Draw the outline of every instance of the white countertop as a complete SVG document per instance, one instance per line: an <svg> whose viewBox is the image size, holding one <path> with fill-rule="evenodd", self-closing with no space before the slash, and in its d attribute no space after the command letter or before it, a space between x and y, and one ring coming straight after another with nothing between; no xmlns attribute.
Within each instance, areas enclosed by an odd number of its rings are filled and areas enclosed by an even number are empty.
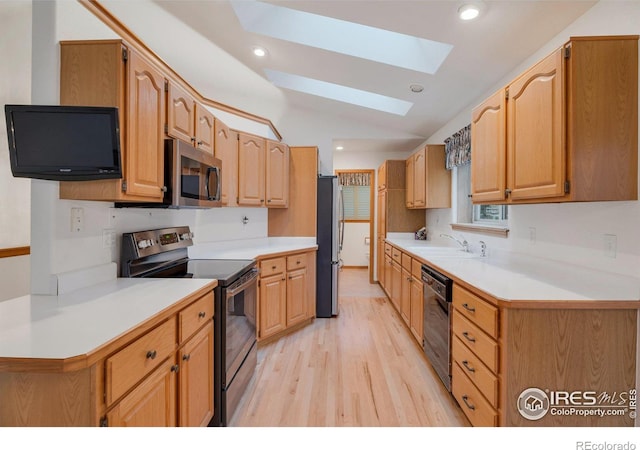
<svg viewBox="0 0 640 450"><path fill-rule="evenodd" d="M219 242L212 242L196 244L188 248L188 257L194 259L255 259L261 256L280 253L317 248L316 237L269 237L267 238L260 238Z"/></svg>
<svg viewBox="0 0 640 450"><path fill-rule="evenodd" d="M493 252L487 257L448 257L430 256L430 251L436 247L429 241L395 238L388 238L387 242L430 263L438 269L475 287L500 300L515 302L520 301L640 301L640 279L596 270L565 263L512 252Z"/></svg>
<svg viewBox="0 0 640 450"><path fill-rule="evenodd" d="M119 278L58 296L30 295L0 302L0 358L29 358L66 359L87 354L138 326L145 321L213 281L206 279L149 279Z"/></svg>

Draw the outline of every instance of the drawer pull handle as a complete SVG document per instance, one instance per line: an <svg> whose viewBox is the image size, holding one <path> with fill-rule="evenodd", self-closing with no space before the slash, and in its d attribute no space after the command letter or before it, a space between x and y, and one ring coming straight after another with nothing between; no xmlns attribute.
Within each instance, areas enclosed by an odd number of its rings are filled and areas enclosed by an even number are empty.
<svg viewBox="0 0 640 450"><path fill-rule="evenodd" d="M184 354L182 358L185 361L189 361L190 359L190 354Z"/></svg>
<svg viewBox="0 0 640 450"><path fill-rule="evenodd" d="M475 372L475 368L471 367L468 362L469 361L466 360L462 361L463 364L468 371L473 373Z"/></svg>
<svg viewBox="0 0 640 450"><path fill-rule="evenodd" d="M148 359L155 359L157 355L157 352L155 350L151 350L147 352L146 357Z"/></svg>
<svg viewBox="0 0 640 450"><path fill-rule="evenodd" d="M463 332L462 335L470 342L476 342L476 339L470 336L468 332Z"/></svg>
<svg viewBox="0 0 640 450"><path fill-rule="evenodd" d="M201 312L198 313L198 317L200 318L204 318L206 316L206 312L201 311Z"/></svg>
<svg viewBox="0 0 640 450"><path fill-rule="evenodd" d="M471 410L475 410L476 408L476 407L468 402L468 396L464 395L462 398L463 401L467 407Z"/></svg>
<svg viewBox="0 0 640 450"><path fill-rule="evenodd" d="M272 265L272 270L275 270L276 268L275 264L273 267Z"/></svg>
<svg viewBox="0 0 640 450"><path fill-rule="evenodd" d="M465 303L461 305L463 306L463 307L470 312L472 312L472 313L476 311L476 309L472 307L469 306L468 303Z"/></svg>
<svg viewBox="0 0 640 450"><path fill-rule="evenodd" d="M301 264L301 262L302 261L298 260L296 262L297 265Z"/></svg>
<svg viewBox="0 0 640 450"><path fill-rule="evenodd" d="M179 367L176 363L176 365L172 365L171 368L171 372L173 372L177 373L179 371Z"/></svg>

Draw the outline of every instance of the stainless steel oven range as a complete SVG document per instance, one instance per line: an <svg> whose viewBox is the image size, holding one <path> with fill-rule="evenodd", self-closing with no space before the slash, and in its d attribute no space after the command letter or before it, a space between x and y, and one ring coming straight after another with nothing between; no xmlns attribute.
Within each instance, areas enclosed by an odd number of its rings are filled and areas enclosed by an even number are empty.
<svg viewBox="0 0 640 450"><path fill-rule="evenodd" d="M239 401L254 373L257 362L256 327L257 280L258 274L255 260L188 259L187 247L193 245L191 230L187 226L126 233L122 235L121 268L121 277L172 278L210 278L219 280L214 292L214 415L209 426L227 426L235 411Z"/></svg>
<svg viewBox="0 0 640 450"><path fill-rule="evenodd" d="M434 369L448 390L451 391L451 349L450 338L452 298L452 280L427 265L423 265L421 270L424 287L424 312L423 335L423 347L425 354L430 361Z"/></svg>

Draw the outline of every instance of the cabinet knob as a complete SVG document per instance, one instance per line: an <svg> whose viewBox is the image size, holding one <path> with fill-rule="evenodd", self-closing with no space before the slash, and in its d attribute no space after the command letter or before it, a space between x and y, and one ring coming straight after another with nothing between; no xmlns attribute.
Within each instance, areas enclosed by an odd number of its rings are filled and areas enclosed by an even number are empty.
<svg viewBox="0 0 640 450"><path fill-rule="evenodd" d="M260 202L263 203L264 203L264 199L261 199Z"/></svg>
<svg viewBox="0 0 640 450"><path fill-rule="evenodd" d="M198 313L198 317L200 318L204 318L206 315L207 314L203 311L202 311Z"/></svg>
<svg viewBox="0 0 640 450"><path fill-rule="evenodd" d="M169 189L165 186L163 186L160 188L162 192L167 192L168 190Z"/></svg>
<svg viewBox="0 0 640 450"><path fill-rule="evenodd" d="M148 359L155 359L157 355L157 352L155 350L151 350L147 352L146 357Z"/></svg>
<svg viewBox="0 0 640 450"><path fill-rule="evenodd" d="M190 359L190 354L184 354L182 358L185 361L189 361Z"/></svg>
<svg viewBox="0 0 640 450"><path fill-rule="evenodd" d="M272 203L270 202L273 200L269 199L267 201L268 203Z"/></svg>
<svg viewBox="0 0 640 450"><path fill-rule="evenodd" d="M273 267L272 265L272 270L275 270L276 268L275 264Z"/></svg>
<svg viewBox="0 0 640 450"><path fill-rule="evenodd" d="M197 144L199 146L201 146L203 143L203 141L198 141Z"/></svg>
<svg viewBox="0 0 640 450"><path fill-rule="evenodd" d="M170 370L172 371L170 372L174 372L177 373L179 371L179 367L176 363L176 365L172 365Z"/></svg>

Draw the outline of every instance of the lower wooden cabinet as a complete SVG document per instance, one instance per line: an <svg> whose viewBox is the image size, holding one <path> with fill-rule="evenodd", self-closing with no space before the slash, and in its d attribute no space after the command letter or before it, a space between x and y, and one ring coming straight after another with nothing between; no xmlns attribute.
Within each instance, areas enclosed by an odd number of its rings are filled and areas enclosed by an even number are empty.
<svg viewBox="0 0 640 450"><path fill-rule="evenodd" d="M316 272L315 251L289 254L280 257L264 259L259 261L261 277L259 281L258 319L257 338L260 341L287 331L293 327L315 317L315 294Z"/></svg>
<svg viewBox="0 0 640 450"><path fill-rule="evenodd" d="M87 367L81 367L76 370L5 372L0 371L0 426L36 426L40 427L63 426L161 427L166 426L207 426L214 413L214 376L213 291L209 288L176 302L170 309L151 318L116 341L106 343L96 350L94 362ZM55 364L48 360L42 360L40 367L54 368Z"/></svg>
<svg viewBox="0 0 640 450"><path fill-rule="evenodd" d="M177 366L172 359L168 359L153 372L138 386L121 400L107 413L105 425L119 427L156 427L161 426L172 427L177 425L176 414L177 399L176 394Z"/></svg>
<svg viewBox="0 0 640 450"><path fill-rule="evenodd" d="M424 306L423 285L421 278L412 277L410 297L410 322L409 324L412 334L421 347L423 343Z"/></svg>

